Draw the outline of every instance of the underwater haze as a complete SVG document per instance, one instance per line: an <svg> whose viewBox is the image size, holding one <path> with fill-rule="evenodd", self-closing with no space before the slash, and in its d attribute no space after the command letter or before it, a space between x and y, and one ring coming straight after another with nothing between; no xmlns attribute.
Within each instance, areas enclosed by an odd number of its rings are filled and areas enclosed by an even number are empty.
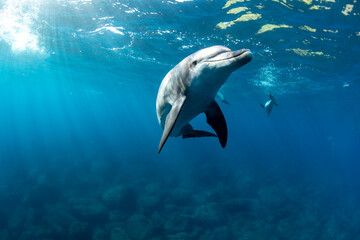
<svg viewBox="0 0 360 240"><path fill-rule="evenodd" d="M261 240L355 240L360 239L360 8L358 0L232 0L228 1L192 0L0 0L0 240L62 240L66 239L115 240ZM157 153L162 131L156 116L156 97L162 79L174 66L187 56L199 50L214 45L223 45L233 50L248 48L254 53L252 61L233 73L219 91L230 104L225 104L216 98L224 114L228 128L228 145L223 149L217 138L169 138L161 153ZM207 125L205 115L201 114L191 122L195 129L214 131ZM268 117L261 105L268 101L270 92L278 102Z"/></svg>

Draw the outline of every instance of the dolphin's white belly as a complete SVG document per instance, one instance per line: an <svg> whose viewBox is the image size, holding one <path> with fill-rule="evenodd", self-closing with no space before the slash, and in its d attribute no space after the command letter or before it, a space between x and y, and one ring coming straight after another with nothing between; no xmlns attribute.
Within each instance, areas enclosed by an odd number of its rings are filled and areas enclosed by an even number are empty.
<svg viewBox="0 0 360 240"><path fill-rule="evenodd" d="M182 128L193 119L200 114L206 111L211 102L213 101L215 96L213 96L205 95L207 96L197 95L196 98L190 96L186 99L183 107L176 123L172 132L170 136L179 136Z"/></svg>
<svg viewBox="0 0 360 240"><path fill-rule="evenodd" d="M221 85L219 86L203 86L196 84L191 84L187 90L188 90L184 104L178 118L170 135L174 137L181 135L180 132L183 127L193 119L201 113L205 112L210 104L215 98L215 96ZM170 81L170 79L166 79L165 83L160 86L157 103L158 104L157 109L158 119L161 126L163 129L165 124L166 118L170 111L172 106L174 105L178 98L179 94L173 94L179 92L181 88L178 81Z"/></svg>
<svg viewBox="0 0 360 240"><path fill-rule="evenodd" d="M273 105L271 100L270 100L266 102L264 106L267 112L271 112L272 108Z"/></svg>

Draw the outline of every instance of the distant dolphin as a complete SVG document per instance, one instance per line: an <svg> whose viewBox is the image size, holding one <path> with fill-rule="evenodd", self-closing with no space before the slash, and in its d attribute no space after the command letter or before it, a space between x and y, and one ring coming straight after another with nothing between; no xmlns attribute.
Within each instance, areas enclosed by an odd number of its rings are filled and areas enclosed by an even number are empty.
<svg viewBox="0 0 360 240"><path fill-rule="evenodd" d="M224 103L230 105L230 103L226 100L224 96L221 92L217 92L216 97L217 97Z"/></svg>
<svg viewBox="0 0 360 240"><path fill-rule="evenodd" d="M270 100L269 100L264 104L260 104L262 108L263 107L266 111L268 116L269 116L272 110L273 106L273 105L278 106L278 103L277 102L271 93L269 95Z"/></svg>
<svg viewBox="0 0 360 240"><path fill-rule="evenodd" d="M183 138L198 137L217 136L223 148L226 146L227 138L227 125L221 109L215 101L215 97L219 89L225 82L232 72L251 61L252 57L252 53L247 49L232 51L228 48L223 46L215 46L203 49L185 58L166 75L161 84L157 95L156 106L157 115L160 126L164 129L158 149L159 154L166 141L169 136L177 137L181 135ZM216 134L195 129L188 123L200 113L205 113L207 118L207 123L215 130Z"/></svg>

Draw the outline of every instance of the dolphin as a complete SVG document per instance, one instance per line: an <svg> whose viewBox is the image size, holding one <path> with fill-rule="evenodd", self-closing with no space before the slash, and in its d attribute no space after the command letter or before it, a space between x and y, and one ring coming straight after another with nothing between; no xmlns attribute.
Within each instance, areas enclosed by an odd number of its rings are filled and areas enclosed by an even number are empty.
<svg viewBox="0 0 360 240"><path fill-rule="evenodd" d="M222 102L226 104L230 105L230 104L225 98L223 94L219 91L218 93L217 91L216 97L218 97L221 101Z"/></svg>
<svg viewBox="0 0 360 240"><path fill-rule="evenodd" d="M224 46L213 46L198 51L188 56L167 73L160 85L156 101L156 107L158 122L163 129L163 133L159 145L158 152L159 154L169 136L175 137L180 136L184 138L199 137L218 137L220 144L224 148L227 142L227 125L223 114L215 99L220 87L224 84L231 73L251 61L252 57L251 51L247 49L232 51L228 48ZM201 113L206 113L207 122L214 130L216 134L199 130L194 130L189 122Z"/></svg>
<svg viewBox="0 0 360 240"><path fill-rule="evenodd" d="M272 111L273 105L278 106L279 106L277 102L271 93L269 95L270 100L269 100L264 104L260 104L262 108L263 107L266 111L268 116L270 115L271 111Z"/></svg>

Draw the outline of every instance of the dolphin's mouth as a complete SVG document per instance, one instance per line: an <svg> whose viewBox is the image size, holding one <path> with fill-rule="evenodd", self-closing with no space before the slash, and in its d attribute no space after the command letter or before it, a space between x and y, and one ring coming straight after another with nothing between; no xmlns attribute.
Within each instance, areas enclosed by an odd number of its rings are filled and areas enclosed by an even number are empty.
<svg viewBox="0 0 360 240"><path fill-rule="evenodd" d="M222 53L211 59L204 61L207 62L217 62L224 61L236 58L241 59L246 59L249 61L251 60L252 56L252 54L250 50L248 49L240 49L242 50L238 50L230 52L226 52Z"/></svg>

